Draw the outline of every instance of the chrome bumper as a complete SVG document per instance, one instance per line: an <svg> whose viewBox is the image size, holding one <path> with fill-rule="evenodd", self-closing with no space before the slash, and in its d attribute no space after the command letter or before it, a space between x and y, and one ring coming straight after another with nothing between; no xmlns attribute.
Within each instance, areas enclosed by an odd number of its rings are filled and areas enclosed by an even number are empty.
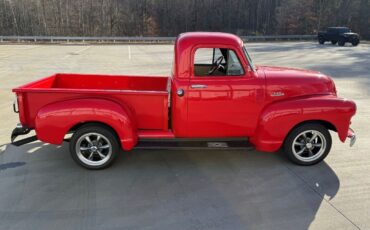
<svg viewBox="0 0 370 230"><path fill-rule="evenodd" d="M356 135L353 129L349 128L347 136L347 138L351 139L350 140L350 147L351 147L355 144L356 140Z"/></svg>

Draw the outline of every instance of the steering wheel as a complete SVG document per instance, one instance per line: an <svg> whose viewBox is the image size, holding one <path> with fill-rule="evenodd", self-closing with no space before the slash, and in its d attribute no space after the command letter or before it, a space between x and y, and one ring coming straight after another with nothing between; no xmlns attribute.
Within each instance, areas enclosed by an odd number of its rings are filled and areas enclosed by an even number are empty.
<svg viewBox="0 0 370 230"><path fill-rule="evenodd" d="M212 75L215 71L221 68L224 68L221 64L224 59L224 56L219 56L221 57L217 58L215 62L213 63L213 67L209 70L208 75Z"/></svg>

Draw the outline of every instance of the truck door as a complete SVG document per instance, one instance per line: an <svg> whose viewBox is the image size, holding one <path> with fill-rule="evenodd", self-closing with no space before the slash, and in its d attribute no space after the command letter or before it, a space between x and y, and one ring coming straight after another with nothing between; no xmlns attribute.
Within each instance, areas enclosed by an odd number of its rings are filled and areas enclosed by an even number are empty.
<svg viewBox="0 0 370 230"><path fill-rule="evenodd" d="M334 40L336 36L336 30L335 29L329 28L327 31L327 39L331 41L332 40Z"/></svg>
<svg viewBox="0 0 370 230"><path fill-rule="evenodd" d="M263 91L261 89L263 82L261 78L251 77L248 71L249 67L246 63L242 53L231 48L197 48L192 55L193 60L192 65L192 73L190 77L188 92L188 134L193 137L246 137L252 134L256 126L259 113L259 109L262 105L257 99Z"/></svg>

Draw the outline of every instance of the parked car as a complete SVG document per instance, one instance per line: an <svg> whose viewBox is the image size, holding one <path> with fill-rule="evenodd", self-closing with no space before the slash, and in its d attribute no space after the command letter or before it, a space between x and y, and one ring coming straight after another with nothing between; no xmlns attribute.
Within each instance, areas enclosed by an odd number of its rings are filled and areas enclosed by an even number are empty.
<svg viewBox="0 0 370 230"><path fill-rule="evenodd" d="M338 43L339 46L344 46L346 42L347 43L351 43L353 46L357 46L360 42L360 39L358 34L357 33L353 33L349 28L345 27L328 27L326 31L320 31L318 34L318 40L319 44L323 44L327 41L329 41L334 45Z"/></svg>
<svg viewBox="0 0 370 230"><path fill-rule="evenodd" d="M159 146L169 141L175 146L177 141L206 139L209 147L227 148L229 139L236 139L250 144L260 151L275 152L282 148L289 159L296 164L305 165L315 164L323 160L331 149L332 141L329 129L336 132L343 143L347 137L351 139L351 146L355 140L355 133L350 129L351 117L355 114L356 106L354 102L337 96L335 84L331 78L319 72L299 69L254 65L241 39L235 35L224 33L192 32L182 34L177 38L174 48L174 62L171 76L122 76L67 74L56 74L13 89L18 97L13 109L19 113L20 123L14 130L11 137L12 143L18 145L37 140L58 145L62 144L68 133L72 134L70 140L70 151L73 158L78 164L90 169L100 169L110 165L122 149L128 151L150 140L156 140L148 143ZM37 136L15 141L17 136L29 133L33 128Z"/></svg>

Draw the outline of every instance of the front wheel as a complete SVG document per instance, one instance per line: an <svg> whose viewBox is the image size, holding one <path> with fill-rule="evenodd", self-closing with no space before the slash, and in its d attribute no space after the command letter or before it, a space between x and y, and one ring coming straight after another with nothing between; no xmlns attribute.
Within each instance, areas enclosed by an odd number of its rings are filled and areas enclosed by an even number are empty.
<svg viewBox="0 0 370 230"><path fill-rule="evenodd" d="M96 124L92 124L83 126L76 131L73 135L71 139L70 146L70 152L72 157L75 162L84 167L90 169L100 169L108 167L114 160L118 154L119 150L120 150L118 141L116 136L113 131L106 127Z"/></svg>
<svg viewBox="0 0 370 230"><path fill-rule="evenodd" d="M359 39L355 39L351 42L353 46L357 46L360 42Z"/></svg>
<svg viewBox="0 0 370 230"><path fill-rule="evenodd" d="M288 158L294 163L301 165L313 165L318 163L322 161L328 154L331 148L332 142L330 134L328 130L323 126L319 124L309 123L297 127L292 130L287 137L284 144L284 151Z"/></svg>

